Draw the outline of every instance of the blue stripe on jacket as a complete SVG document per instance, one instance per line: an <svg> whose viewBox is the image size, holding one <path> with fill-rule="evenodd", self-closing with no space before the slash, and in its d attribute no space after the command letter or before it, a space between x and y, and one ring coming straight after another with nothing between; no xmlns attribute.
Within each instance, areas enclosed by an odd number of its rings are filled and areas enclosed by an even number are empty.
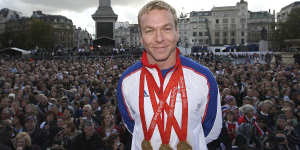
<svg viewBox="0 0 300 150"><path fill-rule="evenodd" d="M141 68L142 66L141 62L137 62L137 63L129 67L122 75L120 79L118 84L117 91L118 105L119 111L126 126L131 133L133 133L134 125L134 120L131 118L127 109L129 109L124 102L125 102L122 91L122 85L124 78L125 78L133 72Z"/></svg>
<svg viewBox="0 0 300 150"><path fill-rule="evenodd" d="M205 137L209 134L214 125L214 123L216 119L217 112L218 98L218 88L217 83L213 75L209 70L209 69L199 64L188 58L181 56L180 58L183 66L186 66L193 69L206 77L210 86L209 87L209 102L206 109L206 115L204 119L203 121L202 119L202 124L204 132Z"/></svg>

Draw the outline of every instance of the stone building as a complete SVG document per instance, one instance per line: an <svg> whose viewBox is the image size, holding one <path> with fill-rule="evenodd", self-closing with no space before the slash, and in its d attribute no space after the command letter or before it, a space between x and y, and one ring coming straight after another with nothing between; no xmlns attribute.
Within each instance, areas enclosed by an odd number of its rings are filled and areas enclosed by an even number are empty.
<svg viewBox="0 0 300 150"><path fill-rule="evenodd" d="M252 12L248 10L248 2L242 0L234 6L217 7L213 7L210 11L193 11L189 13L188 12L189 16L181 14L178 20L178 24L180 36L180 40L178 45L182 47L198 47L215 46L219 46L230 45L235 47L237 46L241 46L245 47L250 44L259 44L259 41L262 40L261 32L265 32L266 40L272 39L274 29L275 17L269 12Z"/></svg>
<svg viewBox="0 0 300 150"><path fill-rule="evenodd" d="M262 11L258 12L249 12L248 27L248 44L258 44L260 40L270 41L272 40L275 28L275 13L274 11L272 15L270 12L271 11Z"/></svg>
<svg viewBox="0 0 300 150"><path fill-rule="evenodd" d="M132 24L129 26L130 34L130 40L129 44L131 48L142 48L142 45L140 41L141 37L140 36L139 28L138 24Z"/></svg>
<svg viewBox="0 0 300 150"><path fill-rule="evenodd" d="M212 12L212 14L209 20L210 26L209 24L210 29L211 43L213 45L242 45L246 44L247 40L247 24L249 15L248 12L248 3L243 0L242 0L235 5L237 6L216 7L212 8L211 14Z"/></svg>
<svg viewBox="0 0 300 150"><path fill-rule="evenodd" d="M82 47L86 47L86 48L90 46L91 45L91 41L92 39L91 34L86 30L82 30L79 26L78 28L74 27L73 41L74 43L73 42L74 47L80 48Z"/></svg>
<svg viewBox="0 0 300 150"><path fill-rule="evenodd" d="M190 36L192 37L191 42L192 45L190 46L207 46L211 43L209 33L210 33L209 22L209 18L212 16L211 11L193 11L190 13L190 16L189 21L191 23L187 26L186 27L190 28L191 32L190 31L191 35Z"/></svg>
<svg viewBox="0 0 300 150"><path fill-rule="evenodd" d="M115 28L115 47L120 48L125 48L129 47L130 39L130 33L129 22L117 22Z"/></svg>
<svg viewBox="0 0 300 150"><path fill-rule="evenodd" d="M191 36L190 19L185 15L181 14L181 15L177 20L177 24L179 32L179 39L178 46L180 47L184 47L186 48L191 46L192 44L192 39L190 38Z"/></svg>

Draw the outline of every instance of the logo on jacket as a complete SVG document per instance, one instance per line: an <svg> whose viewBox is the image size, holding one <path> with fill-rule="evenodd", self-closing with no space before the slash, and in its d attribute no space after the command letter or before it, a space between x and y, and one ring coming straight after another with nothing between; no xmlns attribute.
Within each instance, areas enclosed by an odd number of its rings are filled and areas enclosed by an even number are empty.
<svg viewBox="0 0 300 150"><path fill-rule="evenodd" d="M144 97L149 97L148 93L144 90Z"/></svg>

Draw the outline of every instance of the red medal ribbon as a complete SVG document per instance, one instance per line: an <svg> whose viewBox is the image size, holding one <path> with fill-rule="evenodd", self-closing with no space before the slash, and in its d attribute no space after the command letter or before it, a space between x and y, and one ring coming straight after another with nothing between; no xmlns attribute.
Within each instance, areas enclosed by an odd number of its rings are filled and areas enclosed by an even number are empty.
<svg viewBox="0 0 300 150"><path fill-rule="evenodd" d="M143 66L140 77L139 102L139 106L140 114L145 140L150 141L157 123L158 127L162 141L162 144L169 144L172 125L180 141L186 141L187 134L188 114L188 103L185 84L184 79L182 68L179 57L179 50L177 49L177 58L176 64L174 68L174 71L164 92L163 89L163 81L162 76L163 75L159 74L160 80L160 88L159 88L152 75L146 68L145 66L155 68L160 72L157 65L149 65L147 61L146 52L143 53ZM144 83L145 77L147 83L151 102L154 114L153 116L148 131L146 123L144 108L144 87L145 81ZM180 87L180 91L182 103L182 114L181 129L174 115L175 106L176 102L176 98L178 90L178 84ZM165 111L168 117L167 119L166 130L164 127L164 113ZM166 101L170 94L170 101L168 106ZM155 93L159 99L159 104L157 104L156 98Z"/></svg>

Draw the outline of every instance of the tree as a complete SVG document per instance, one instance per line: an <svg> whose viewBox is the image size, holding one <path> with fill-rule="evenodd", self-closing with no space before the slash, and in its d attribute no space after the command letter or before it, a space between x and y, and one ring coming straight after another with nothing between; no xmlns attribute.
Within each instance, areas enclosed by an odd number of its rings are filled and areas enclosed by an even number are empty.
<svg viewBox="0 0 300 150"><path fill-rule="evenodd" d="M0 42L2 43L3 47L17 47L27 49L32 49L36 47L37 46L43 48L53 48L56 41L54 29L52 25L47 23L42 20L36 19L30 19L30 18L22 22L21 21L12 23L17 26L18 26L18 30L5 31L0 37Z"/></svg>
<svg viewBox="0 0 300 150"><path fill-rule="evenodd" d="M300 39L300 8L294 8L289 14L287 19L286 22L282 22L278 23L278 28L275 32L276 41L280 43L280 47L284 47L286 46L284 42L284 40L291 39Z"/></svg>
<svg viewBox="0 0 300 150"><path fill-rule="evenodd" d="M32 22L31 26L29 30L30 36L32 42L32 46L36 46L44 48L51 48L54 46L55 40L54 28L49 24L41 20L35 19L33 19Z"/></svg>

